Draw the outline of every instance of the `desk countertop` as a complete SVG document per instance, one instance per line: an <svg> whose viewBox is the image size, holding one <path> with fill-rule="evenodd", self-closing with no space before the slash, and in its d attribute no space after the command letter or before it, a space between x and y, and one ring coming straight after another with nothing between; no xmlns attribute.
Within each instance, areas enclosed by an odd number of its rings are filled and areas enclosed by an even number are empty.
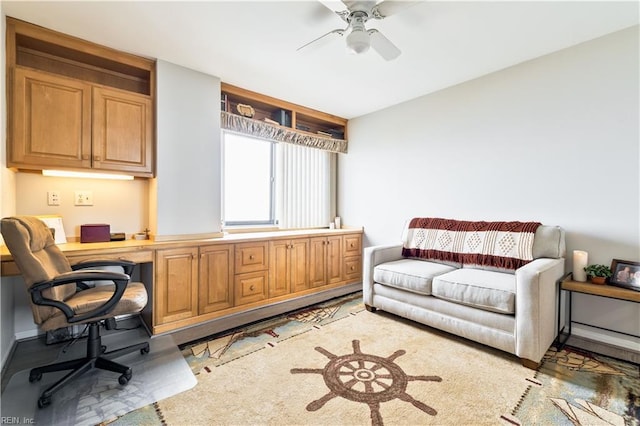
<svg viewBox="0 0 640 426"><path fill-rule="evenodd" d="M357 232L362 232L362 228L354 228L332 229L322 228L318 229L304 229L258 232L225 234L219 238L201 239L191 239L163 241L131 239L120 241L89 243L72 242L57 245L66 255L90 255L102 253L134 252L144 250L152 250L164 248L182 247L197 244L214 244L235 243L288 238L339 235ZM0 249L0 256L2 263L13 262L12 256L6 246L2 245Z"/></svg>

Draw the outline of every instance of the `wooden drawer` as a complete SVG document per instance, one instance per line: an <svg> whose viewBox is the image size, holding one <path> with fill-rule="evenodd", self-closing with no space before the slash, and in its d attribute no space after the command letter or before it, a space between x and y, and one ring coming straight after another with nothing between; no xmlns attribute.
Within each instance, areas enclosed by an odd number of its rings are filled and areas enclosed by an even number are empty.
<svg viewBox="0 0 640 426"><path fill-rule="evenodd" d="M235 291L235 306L246 304L263 300L267 298L268 280L268 271L261 271L235 275Z"/></svg>
<svg viewBox="0 0 640 426"><path fill-rule="evenodd" d="M260 242L258 243L250 243L236 244L235 251L235 274L267 270L268 266L268 242Z"/></svg>
<svg viewBox="0 0 640 426"><path fill-rule="evenodd" d="M343 248L343 254L345 257L352 256L358 256L362 254L362 244L361 233L356 235L345 235L343 238L344 245Z"/></svg>
<svg viewBox="0 0 640 426"><path fill-rule="evenodd" d="M153 262L153 250L141 250L139 251L132 251L116 253L104 253L89 255L71 255L67 256L71 265L73 265L83 261L92 260L128 260L137 263L144 263Z"/></svg>
<svg viewBox="0 0 640 426"><path fill-rule="evenodd" d="M362 276L362 256L353 256L344 259L344 263L343 268L344 279L350 283L356 281L360 280Z"/></svg>

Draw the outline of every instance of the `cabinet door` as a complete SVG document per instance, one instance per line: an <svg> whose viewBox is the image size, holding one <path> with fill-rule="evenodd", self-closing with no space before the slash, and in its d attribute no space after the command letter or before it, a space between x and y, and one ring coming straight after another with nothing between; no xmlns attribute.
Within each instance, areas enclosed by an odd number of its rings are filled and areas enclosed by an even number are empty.
<svg viewBox="0 0 640 426"><path fill-rule="evenodd" d="M151 100L148 96L100 87L93 87L93 133L93 168L104 170L147 174L151 175L153 171L153 113Z"/></svg>
<svg viewBox="0 0 640 426"><path fill-rule="evenodd" d="M12 131L7 147L9 153L8 166L28 167L30 165L44 167L90 167L91 139L91 86L83 82L37 71L16 68L14 72L12 120L10 124Z"/></svg>
<svg viewBox="0 0 640 426"><path fill-rule="evenodd" d="M306 239L295 239L290 242L289 252L290 286L291 292L297 292L309 288L309 240L305 238Z"/></svg>
<svg viewBox="0 0 640 426"><path fill-rule="evenodd" d="M269 257L270 261L269 270L269 297L274 297L284 295L290 293L290 276L289 263L290 241L271 241L269 244Z"/></svg>
<svg viewBox="0 0 640 426"><path fill-rule="evenodd" d="M342 281L342 267L343 263L342 252L343 237L338 235L339 236L333 236L327 237L327 284L334 284Z"/></svg>
<svg viewBox="0 0 640 426"><path fill-rule="evenodd" d="M198 247L188 247L186 248L157 250L156 261L156 277L154 311L155 325L168 323L174 321L189 318L198 314L198 307L197 303L198 293Z"/></svg>
<svg viewBox="0 0 640 426"><path fill-rule="evenodd" d="M310 238L309 249L310 256L309 265L309 286L312 288L323 286L327 283L327 249L326 251L327 239L324 237L316 237Z"/></svg>
<svg viewBox="0 0 640 426"><path fill-rule="evenodd" d="M216 246L200 247L199 272L199 314L203 314L212 312L231 307L233 306L233 245L214 245Z"/></svg>

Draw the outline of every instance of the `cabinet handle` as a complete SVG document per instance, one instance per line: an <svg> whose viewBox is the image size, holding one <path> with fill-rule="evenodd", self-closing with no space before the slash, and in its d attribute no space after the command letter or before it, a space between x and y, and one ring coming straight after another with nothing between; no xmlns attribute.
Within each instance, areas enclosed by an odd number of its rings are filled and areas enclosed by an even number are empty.
<svg viewBox="0 0 640 426"><path fill-rule="evenodd" d="M350 269L351 270L353 271L355 268L354 266L351 266Z"/></svg>
<svg viewBox="0 0 640 426"><path fill-rule="evenodd" d="M255 289L254 285L251 285L249 289L250 291L254 291L254 287Z"/></svg>
<svg viewBox="0 0 640 426"><path fill-rule="evenodd" d="M89 160L89 158L90 158L88 154L83 154L82 157L83 160Z"/></svg>
<svg viewBox="0 0 640 426"><path fill-rule="evenodd" d="M254 258L254 255L250 255L249 258L251 260L255 259Z"/></svg>
<svg viewBox="0 0 640 426"><path fill-rule="evenodd" d="M101 157L99 156L94 156L94 161L101 161Z"/></svg>
<svg viewBox="0 0 640 426"><path fill-rule="evenodd" d="M351 242L350 247L353 248L354 246L353 242L352 244Z"/></svg>

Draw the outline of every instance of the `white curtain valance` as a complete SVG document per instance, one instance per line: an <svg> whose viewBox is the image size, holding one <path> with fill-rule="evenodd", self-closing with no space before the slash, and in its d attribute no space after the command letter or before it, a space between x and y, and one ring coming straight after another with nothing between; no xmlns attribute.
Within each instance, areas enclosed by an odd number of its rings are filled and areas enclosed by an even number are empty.
<svg viewBox="0 0 640 426"><path fill-rule="evenodd" d="M298 145L334 152L347 153L347 141L345 140L307 134L293 129L261 121L222 111L221 114L221 128L266 139Z"/></svg>

